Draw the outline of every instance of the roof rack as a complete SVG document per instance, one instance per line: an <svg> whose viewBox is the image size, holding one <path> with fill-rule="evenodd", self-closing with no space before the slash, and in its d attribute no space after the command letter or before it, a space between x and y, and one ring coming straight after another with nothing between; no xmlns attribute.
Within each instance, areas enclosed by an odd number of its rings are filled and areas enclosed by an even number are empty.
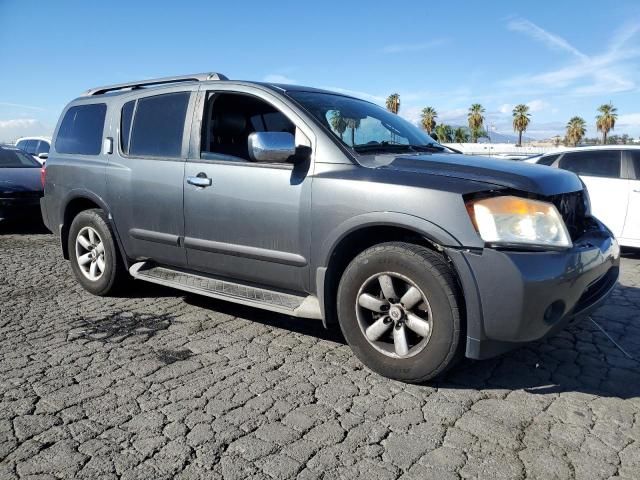
<svg viewBox="0 0 640 480"><path fill-rule="evenodd" d="M82 96L91 96L104 94L113 91L127 89L136 89L147 86L185 82L216 80L229 80L225 75L218 73L212 72L210 73L206 73L178 76L166 77L146 80L134 82L130 82L93 88L85 92Z"/></svg>

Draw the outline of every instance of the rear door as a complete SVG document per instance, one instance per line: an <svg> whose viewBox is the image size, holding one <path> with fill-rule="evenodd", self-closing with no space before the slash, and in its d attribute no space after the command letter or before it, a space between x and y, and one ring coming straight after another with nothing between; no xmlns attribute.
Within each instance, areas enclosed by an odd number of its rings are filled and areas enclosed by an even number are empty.
<svg viewBox="0 0 640 480"><path fill-rule="evenodd" d="M593 215L600 220L618 237L622 235L628 204L628 181L622 174L622 150L587 150L576 152L569 152L563 155L559 163L559 167L573 172L579 175L586 184L591 201Z"/></svg>
<svg viewBox="0 0 640 480"><path fill-rule="evenodd" d="M193 93L197 87L191 88L185 86L151 90L147 95L124 98L119 104L112 121L112 130L115 146L107 171L107 188L113 216L121 239L128 256L135 259L150 259L163 264L178 266L186 266L186 257L182 243L184 232L183 205L183 184L184 164L188 149L188 133L190 129L193 105Z"/></svg>
<svg viewBox="0 0 640 480"><path fill-rule="evenodd" d="M625 153L627 153L630 165L630 176L628 192L628 206L621 241L624 245L636 247L640 247L640 150L630 150Z"/></svg>

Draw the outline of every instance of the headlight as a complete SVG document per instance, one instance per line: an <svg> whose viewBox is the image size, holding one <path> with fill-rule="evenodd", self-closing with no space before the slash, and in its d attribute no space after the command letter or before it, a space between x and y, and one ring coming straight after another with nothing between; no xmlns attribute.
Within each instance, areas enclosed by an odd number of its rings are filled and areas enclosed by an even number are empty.
<svg viewBox="0 0 640 480"><path fill-rule="evenodd" d="M487 243L509 245L522 245L546 247L571 247L572 243L565 225L556 207L550 203L512 196L500 196L467 202L467 209L476 228L482 239Z"/></svg>

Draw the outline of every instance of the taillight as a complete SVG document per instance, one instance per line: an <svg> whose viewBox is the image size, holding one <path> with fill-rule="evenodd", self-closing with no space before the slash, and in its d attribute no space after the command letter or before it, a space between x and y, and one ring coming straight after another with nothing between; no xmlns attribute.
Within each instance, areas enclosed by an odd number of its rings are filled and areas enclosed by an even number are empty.
<svg viewBox="0 0 640 480"><path fill-rule="evenodd" d="M41 183L44 190L46 178L46 166L43 165L41 168L40 175Z"/></svg>

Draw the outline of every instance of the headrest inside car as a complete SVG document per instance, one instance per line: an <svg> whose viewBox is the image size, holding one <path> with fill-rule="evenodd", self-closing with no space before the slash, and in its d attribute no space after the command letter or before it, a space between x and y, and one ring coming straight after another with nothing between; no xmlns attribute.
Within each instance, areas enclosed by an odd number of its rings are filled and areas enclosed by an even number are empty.
<svg viewBox="0 0 640 480"><path fill-rule="evenodd" d="M241 114L228 112L221 115L214 116L213 121L213 134L225 136L228 135L237 135L245 132L247 122L245 117Z"/></svg>

